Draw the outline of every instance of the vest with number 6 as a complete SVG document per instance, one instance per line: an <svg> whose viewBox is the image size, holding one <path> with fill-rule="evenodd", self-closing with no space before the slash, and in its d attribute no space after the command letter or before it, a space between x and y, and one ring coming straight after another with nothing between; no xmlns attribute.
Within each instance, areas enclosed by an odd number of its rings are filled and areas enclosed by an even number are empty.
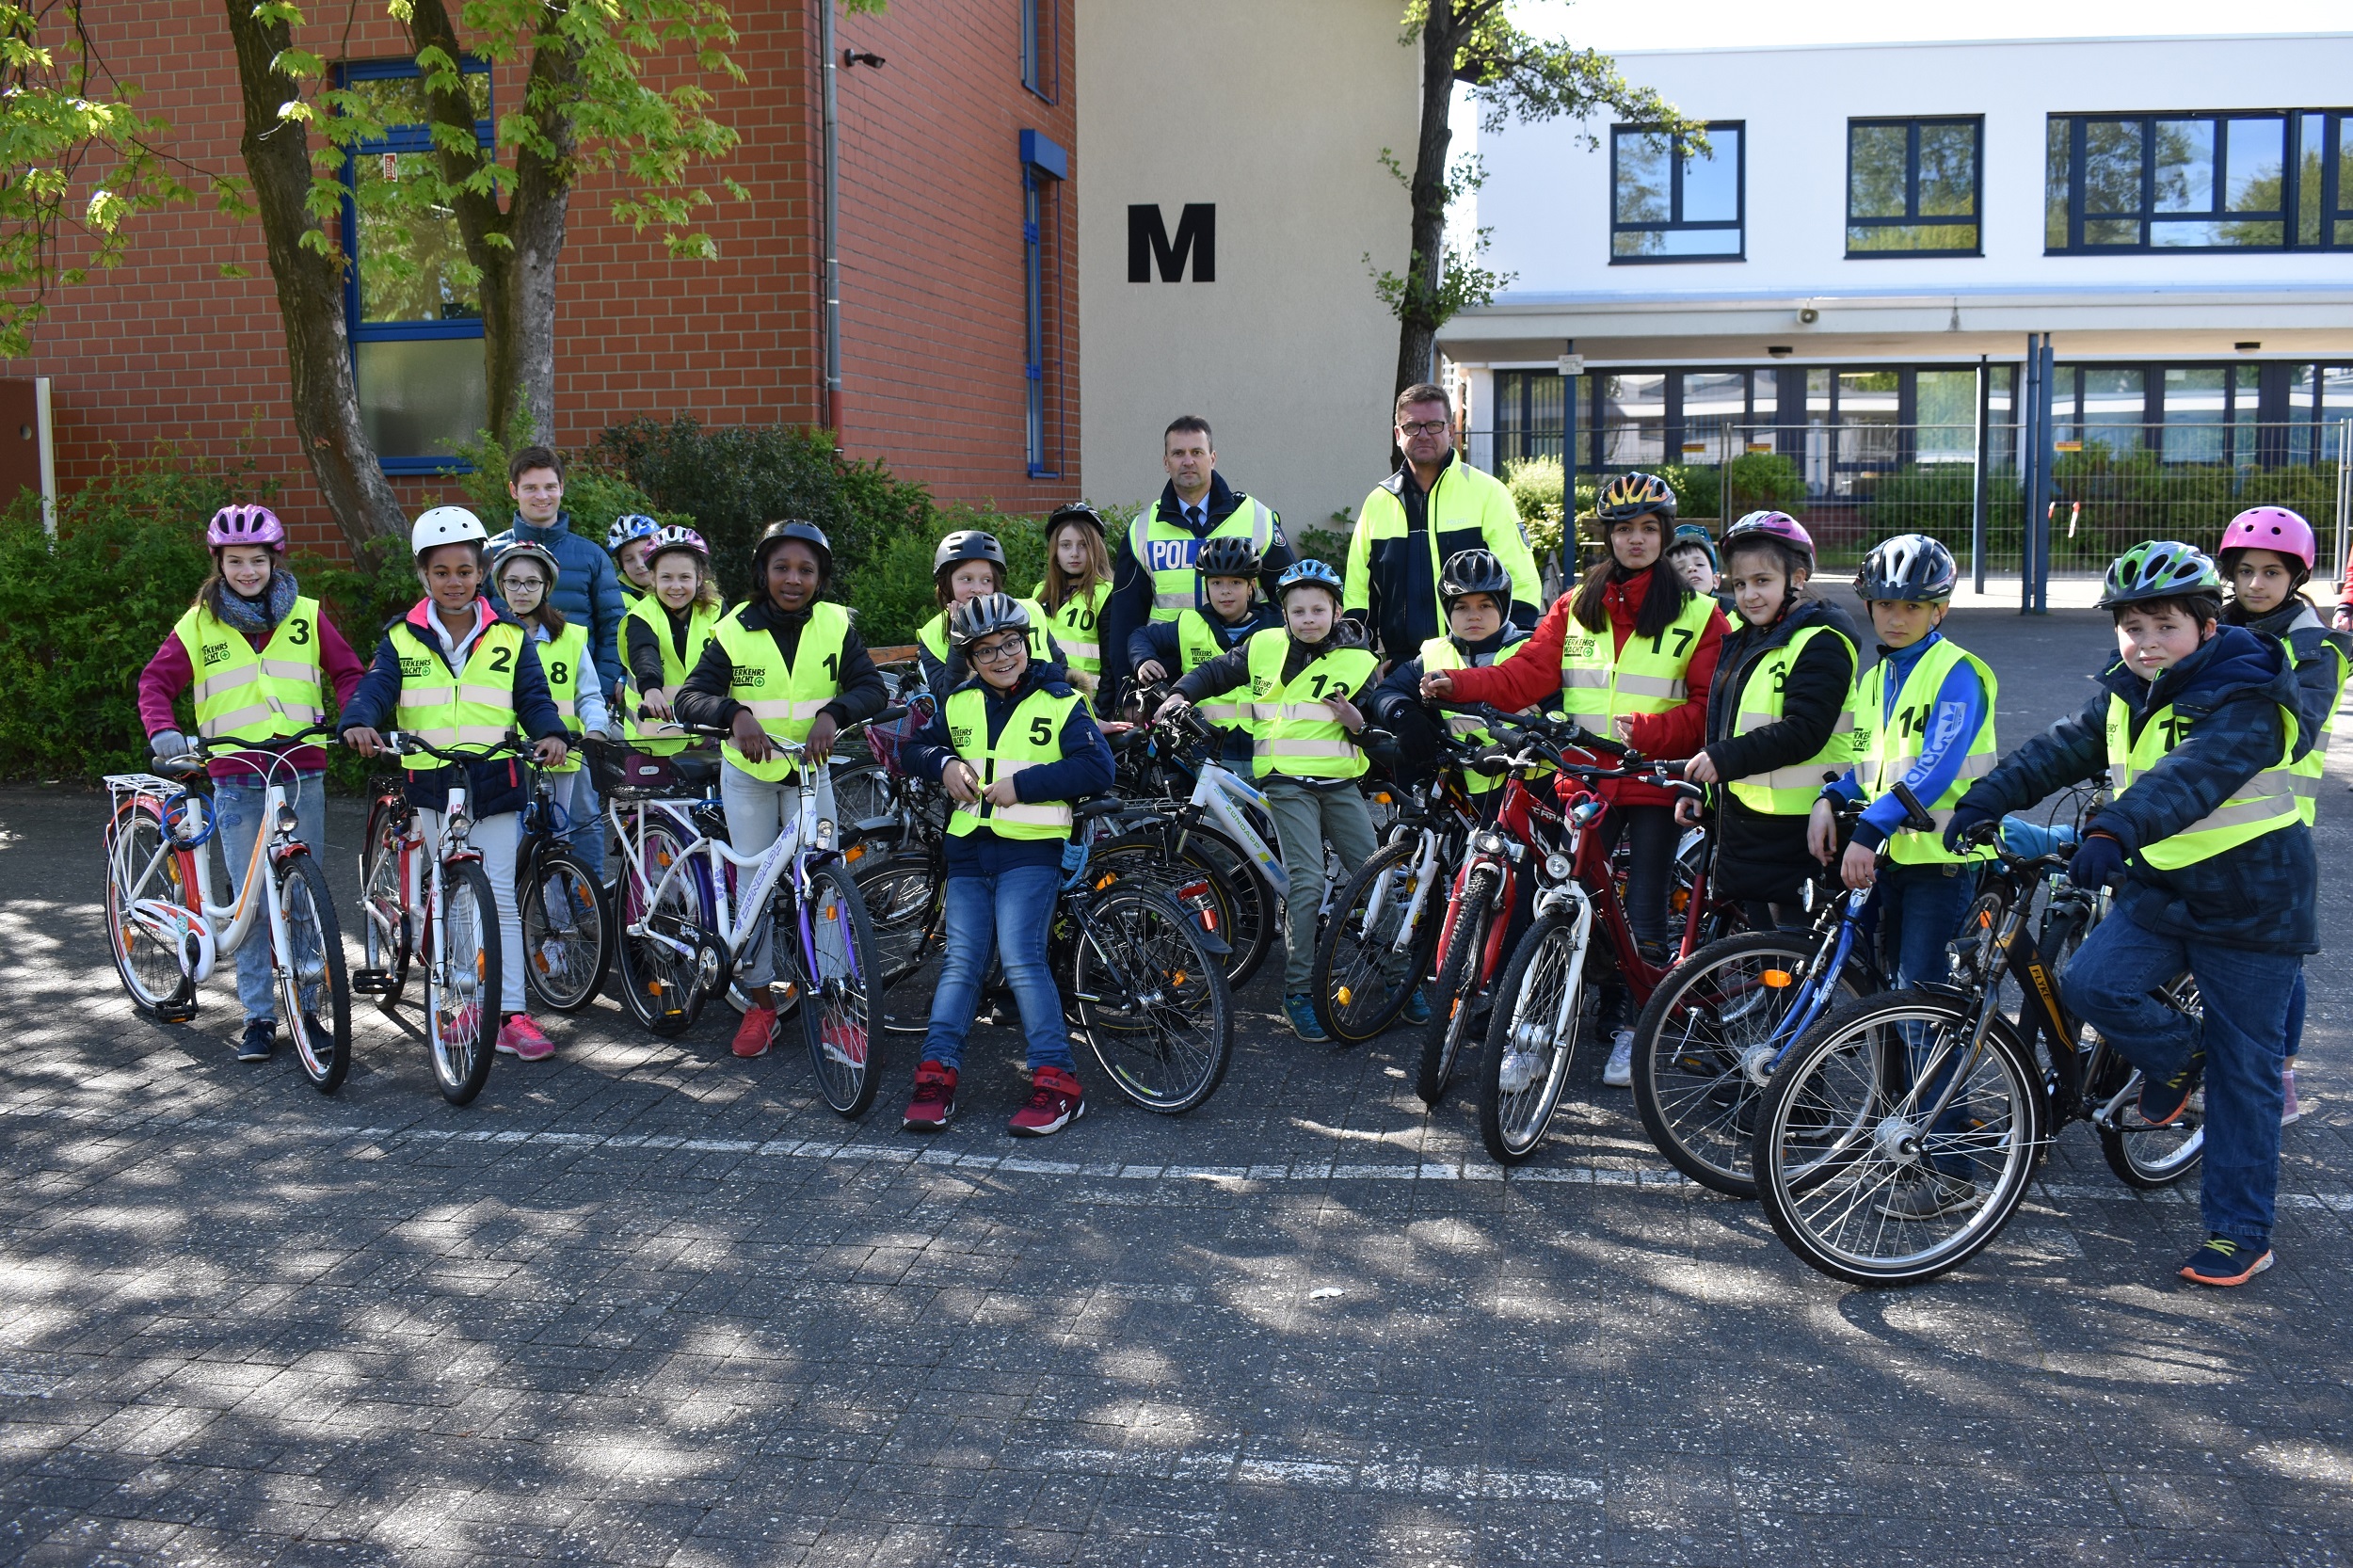
<svg viewBox="0 0 2353 1568"><path fill-rule="evenodd" d="M198 733L207 739L229 735L258 739L289 737L322 721L321 669L317 632L319 609L316 600L298 597L257 654L248 637L226 625L205 606L191 607L173 629L195 671L193 693Z"/></svg>
<svg viewBox="0 0 2353 1568"><path fill-rule="evenodd" d="M1368 760L1325 702L1332 696L1351 697L1369 680L1378 664L1372 652L1361 648L1338 648L1310 660L1287 682L1281 679L1289 647L1289 633L1280 627L1256 632L1246 645L1253 721L1254 776L1353 778L1368 772Z"/></svg>
<svg viewBox="0 0 2353 1568"><path fill-rule="evenodd" d="M586 629L577 623L568 623L562 633L538 646L541 664L551 697L562 716L568 730L577 732L580 728L577 712L582 662L586 658ZM548 771L561 775L576 772L582 765L583 754L577 740L571 740L564 765Z"/></svg>
<svg viewBox="0 0 2353 1568"><path fill-rule="evenodd" d="M1048 657L1048 638L1055 621L1035 600L1018 600L1030 618L1029 646L1031 661L1034 664L1046 664ZM950 661L950 646L947 632L948 612L942 611L922 626L918 632L918 643L944 664Z"/></svg>
<svg viewBox="0 0 2353 1568"><path fill-rule="evenodd" d="M2139 848L2137 856L2148 866L2161 872L2174 871L2233 849L2265 834L2302 824L2297 789L2298 778L2292 766L2299 725L2295 712L2281 709L2284 742L2280 761L2250 777L2213 811L2169 837ZM2130 712L2122 698L2111 695L2105 731L2111 788L2119 798L2190 736L2194 723L2179 717L2170 704L2148 713L2136 739L2132 732Z"/></svg>
<svg viewBox="0 0 2353 1568"><path fill-rule="evenodd" d="M1160 517L1159 502L1144 507L1130 527L1128 542L1134 560L1150 575L1153 590L1152 620L1164 621L1176 618L1182 610L1198 608L1202 602L1201 583L1195 564L1201 543L1213 537L1247 537L1262 558L1271 550L1276 526L1273 513L1262 504L1244 495L1236 509L1197 536L1182 524Z"/></svg>
<svg viewBox="0 0 2353 1568"><path fill-rule="evenodd" d="M987 736L986 691L977 683L952 694L944 710L951 744L958 756L976 769L984 794L989 785L1032 767L1062 760L1061 732L1080 699L1075 694L1058 696L1034 687L1014 710L992 745ZM1033 840L1067 837L1074 821L1070 803L1063 801L994 806L984 800L956 804L948 825L951 835L968 835L985 826L1003 838Z"/></svg>
<svg viewBox="0 0 2353 1568"><path fill-rule="evenodd" d="M1951 864L1988 858L1994 853L1990 845L1963 856L1945 850L1941 836L1961 796L1975 780L1991 772L1995 760L1996 677L1986 664L1947 639L1940 639L1917 659L1898 691L1892 713L1883 695L1887 671L1878 664L1859 677L1849 705L1855 715L1855 778L1868 799L1882 795L1907 776L1923 753L1939 694L1950 670L1965 662L1977 674L1984 694L1984 716L1954 780L1936 800L1921 802L1936 823L1933 832L1901 830L1888 840L1890 857L1899 864Z"/></svg>
<svg viewBox="0 0 2353 1568"><path fill-rule="evenodd" d="M698 601L690 609L685 651L681 657L674 643L669 614L657 597L647 593L629 608L620 635L625 655L630 620L645 625L656 638L661 652L664 687L674 692L699 661L724 613ZM680 728L667 723L639 721L635 712L645 694L632 692L625 701L624 734L635 749L647 755L672 755L682 751L688 743Z"/></svg>
<svg viewBox="0 0 2353 1568"><path fill-rule="evenodd" d="M1439 636L1426 640L1418 650L1424 674L1465 668L1470 664L1450 637ZM1491 732L1478 717L1453 712L1444 715L1448 734L1461 744L1483 747L1492 738ZM1491 792L1503 784L1503 776L1465 768L1461 776L1465 792L1475 796ZM1490 661L1491 665L1506 664L1532 644L1524 636L1497 649Z"/></svg>
<svg viewBox="0 0 2353 1568"><path fill-rule="evenodd" d="M1073 596L1049 616L1049 631L1064 655L1068 670L1096 677L1102 670L1100 617L1111 590L1109 583L1098 583L1084 594ZM1035 600L1042 602L1046 586L1042 582L1035 591Z"/></svg>
<svg viewBox="0 0 2353 1568"><path fill-rule="evenodd" d="M731 664L729 696L744 706L770 737L805 742L824 706L840 695L840 664L851 616L841 605L820 600L812 605L791 664L787 665L771 631L743 624L749 604L721 617L714 635ZM794 764L781 756L758 764L747 760L730 738L721 745L725 759L751 776L772 782L788 777Z"/></svg>
<svg viewBox="0 0 2353 1568"><path fill-rule="evenodd" d="M2324 766L2332 738L2334 719L2343 699L2348 673L2347 660L2337 645L2323 638L2304 656L2327 661L2333 673L2333 687L2326 716L2305 755L2293 762L2300 820L2308 826L2314 824ZM2308 608L2280 639L2292 665L2301 664L2290 636L2301 629L2319 629L2318 617Z"/></svg>
<svg viewBox="0 0 2353 1568"><path fill-rule="evenodd" d="M1846 710L1839 713L1822 748L1805 761L1729 781L1730 793L1752 810L1768 815L1801 817L1808 815L1827 778L1843 773L1854 759L1854 682L1849 677ZM1847 646L1850 672L1857 658L1853 644L1832 626L1817 625L1803 628L1783 645L1762 654L1752 668L1738 696L1731 735L1736 737L1783 721L1785 680L1804 647L1817 636L1827 635Z"/></svg>
<svg viewBox="0 0 2353 1568"><path fill-rule="evenodd" d="M1596 733L1609 735L1611 720L1620 715L1664 713L1688 700L1687 670L1717 605L1711 597L1693 594L1672 622L1655 636L1630 632L1620 648L1611 625L1592 632L1572 616L1567 618L1562 645L1561 706L1564 715Z"/></svg>
<svg viewBox="0 0 2353 1568"><path fill-rule="evenodd" d="M460 670L453 673L437 642L429 646L406 621L395 624L389 635L400 663L402 680L397 704L396 728L439 747L494 746L504 741L515 726L514 682L525 645L525 632L514 623L500 620L484 629L469 648ZM404 767L410 773L429 773L449 765L429 754L403 757Z"/></svg>

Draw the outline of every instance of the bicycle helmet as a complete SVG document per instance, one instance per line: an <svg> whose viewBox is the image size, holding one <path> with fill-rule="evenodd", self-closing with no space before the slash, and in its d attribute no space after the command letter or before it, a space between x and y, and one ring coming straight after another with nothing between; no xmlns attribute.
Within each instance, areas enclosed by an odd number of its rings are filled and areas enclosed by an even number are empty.
<svg viewBox="0 0 2353 1568"><path fill-rule="evenodd" d="M756 579L764 579L769 559L773 552L786 541L798 541L808 547L817 558L822 577L830 581L833 568L833 557L829 540L821 528L805 520L789 519L769 523L755 545L754 574Z"/></svg>
<svg viewBox="0 0 2353 1568"><path fill-rule="evenodd" d="M1256 579L1263 568L1260 554L1249 538L1233 536L1217 536L1203 541L1199 545L1195 562L1197 571L1203 577L1239 577Z"/></svg>
<svg viewBox="0 0 2353 1568"><path fill-rule="evenodd" d="M1321 560L1309 558L1300 560L1281 573L1277 582L1277 598L1286 601L1290 592L1299 587L1311 585L1324 588L1337 600L1341 600L1345 592L1343 579L1334 568Z"/></svg>
<svg viewBox="0 0 2353 1568"><path fill-rule="evenodd" d="M1673 523L1678 506L1673 490L1662 477L1635 470L1611 479L1596 497L1594 518L1605 533L1616 523L1656 515L1665 523Z"/></svg>
<svg viewBox="0 0 2353 1568"><path fill-rule="evenodd" d="M949 617L949 634L955 648L964 649L984 637L1008 631L1020 631L1026 634L1031 629L1030 616L1020 600L1003 593L981 595L955 607Z"/></svg>
<svg viewBox="0 0 2353 1568"><path fill-rule="evenodd" d="M2097 607L2108 611L2156 599L2205 596L2218 600L2225 585L2213 559L2192 546L2179 541L2153 540L2135 545L2109 567Z"/></svg>
<svg viewBox="0 0 2353 1568"><path fill-rule="evenodd" d="M2260 548L2300 562L2308 573L2314 568L2317 552L2316 538L2307 520L2289 508L2262 504L2243 511L2232 520L2222 536L2217 556L2236 549Z"/></svg>
<svg viewBox="0 0 2353 1568"><path fill-rule="evenodd" d="M1937 602L1949 600L1957 584L1957 563L1948 549L1933 538L1920 534L1906 534L1883 541L1866 555L1854 582L1858 596L1867 601Z"/></svg>
<svg viewBox="0 0 2353 1568"><path fill-rule="evenodd" d="M1493 552L1481 548L1458 552L1444 562L1437 586L1442 606L1449 612L1459 600L1470 594L1486 594L1495 600L1498 608L1508 610L1513 586L1509 571Z"/></svg>
<svg viewBox="0 0 2353 1568"><path fill-rule="evenodd" d="M652 537L652 544L646 558L648 568L662 555L673 552L683 551L695 554L707 570L710 559L710 550L704 538L696 530L678 525L662 527Z"/></svg>
<svg viewBox="0 0 2353 1568"><path fill-rule="evenodd" d="M650 538L659 534L663 525L654 518L641 514L625 514L617 519L608 530L606 547L609 553L616 554L629 544L638 539Z"/></svg>
<svg viewBox="0 0 2353 1568"><path fill-rule="evenodd" d="M1812 571L1815 558L1813 542L1807 530L1788 514L1776 510L1757 510L1746 514L1726 530L1721 542L1722 552L1729 554L1737 543L1754 538L1770 538L1800 553L1807 570Z"/></svg>
<svg viewBox="0 0 2353 1568"><path fill-rule="evenodd" d="M421 557L429 551L445 545L460 543L487 544L488 534L479 518L468 508L456 505L441 505L428 509L416 519L411 531L412 556Z"/></svg>
<svg viewBox="0 0 2353 1568"><path fill-rule="evenodd" d="M491 568L492 587L497 587L505 569L512 563L523 559L536 560L543 566L547 579L546 592L552 593L560 579L560 567L552 552L538 543L520 542L506 546L494 557Z"/></svg>
<svg viewBox="0 0 2353 1568"><path fill-rule="evenodd" d="M1059 506L1050 513L1047 520L1045 532L1049 538L1064 521L1078 520L1091 525L1099 536L1107 536L1108 530L1104 520L1092 506L1082 502L1075 502Z"/></svg>
<svg viewBox="0 0 2353 1568"><path fill-rule="evenodd" d="M208 548L216 550L229 546L260 546L283 555L287 548L287 537L283 525L270 509L255 504L235 504L219 508L212 517L207 527L205 542Z"/></svg>
<svg viewBox="0 0 2353 1568"><path fill-rule="evenodd" d="M968 561L988 561L998 565L1001 573L1007 563L1003 548L995 536L981 530L960 530L945 536L936 550L933 571L936 579L958 564Z"/></svg>

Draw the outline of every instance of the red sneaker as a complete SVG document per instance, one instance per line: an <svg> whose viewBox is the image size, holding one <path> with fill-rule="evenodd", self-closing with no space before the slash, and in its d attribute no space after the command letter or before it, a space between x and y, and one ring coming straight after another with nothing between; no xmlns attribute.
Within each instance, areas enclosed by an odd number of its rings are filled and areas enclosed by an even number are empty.
<svg viewBox="0 0 2353 1568"><path fill-rule="evenodd" d="M770 1048L777 1019L777 1013L773 1007L755 1006L746 1010L733 1037L731 1050L737 1058L750 1059L763 1056Z"/></svg>
<svg viewBox="0 0 2353 1568"><path fill-rule="evenodd" d="M1048 1064L1038 1068L1033 1076L1033 1091L1029 1102L1009 1120L1006 1130L1015 1137L1041 1137L1054 1134L1083 1114L1084 1101L1081 1086L1072 1074Z"/></svg>
<svg viewBox="0 0 2353 1568"><path fill-rule="evenodd" d="M916 1070L914 1092L903 1116L903 1129L917 1132L936 1132L942 1130L955 1113L955 1092L959 1075L955 1068L945 1066L936 1061L924 1061Z"/></svg>
<svg viewBox="0 0 2353 1568"><path fill-rule="evenodd" d="M495 1051L515 1056L523 1061L538 1061L552 1055L556 1048L528 1015L518 1013L506 1017L495 1040Z"/></svg>

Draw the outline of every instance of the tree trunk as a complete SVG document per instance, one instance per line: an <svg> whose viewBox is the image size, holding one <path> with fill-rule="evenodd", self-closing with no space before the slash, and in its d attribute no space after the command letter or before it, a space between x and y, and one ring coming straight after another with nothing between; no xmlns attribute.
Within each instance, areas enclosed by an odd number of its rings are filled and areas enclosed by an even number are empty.
<svg viewBox="0 0 2353 1568"><path fill-rule="evenodd" d="M241 147L264 232L287 345L293 418L309 464L339 528L356 547L379 536L403 536L407 526L398 500L385 478L361 420L346 321L341 249L305 248L305 235L325 235L306 206L312 172L306 126L279 119L279 106L299 96L299 84L273 70L272 60L291 44L287 24L257 22L251 0L227 0L226 8L237 58L244 119Z"/></svg>
<svg viewBox="0 0 2353 1568"><path fill-rule="evenodd" d="M1432 377L1438 321L1433 308L1441 273L1447 211L1446 172L1450 145L1449 115L1455 59L1464 33L1453 0L1430 0L1422 33L1421 104L1416 163L1409 188L1411 208L1411 251L1407 287L1401 304L1400 350L1394 392Z"/></svg>

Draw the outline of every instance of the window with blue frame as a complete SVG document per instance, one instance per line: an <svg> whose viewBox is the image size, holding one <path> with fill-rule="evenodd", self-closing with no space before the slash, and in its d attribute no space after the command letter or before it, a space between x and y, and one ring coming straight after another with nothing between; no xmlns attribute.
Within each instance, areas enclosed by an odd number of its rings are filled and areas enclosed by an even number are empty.
<svg viewBox="0 0 2353 1568"><path fill-rule="evenodd" d="M2046 131L2046 254L2105 254L2118 251L2353 249L2353 109L2052 115Z"/></svg>
<svg viewBox="0 0 2353 1568"><path fill-rule="evenodd" d="M1979 224L1983 122L1981 117L1849 120L1847 254L1851 258L1981 255Z"/></svg>
<svg viewBox="0 0 2353 1568"><path fill-rule="evenodd" d="M461 465L454 454L488 423L480 305L473 290L456 280L464 251L455 215L442 208L424 216L392 212L381 187L426 173L432 154L424 86L413 60L348 61L339 68L340 86L365 96L383 134L347 149L343 243L350 263L345 279L346 312L362 423L387 473L443 472ZM488 62L468 61L463 75L474 105L478 139L487 147L493 138Z"/></svg>
<svg viewBox="0 0 2353 1568"><path fill-rule="evenodd" d="M1031 478L1056 478L1063 464L1062 358L1064 328L1060 246L1061 187L1067 175L1068 152L1035 130L1022 130L1017 140L1024 193L1024 376L1026 384L1025 440L1027 472Z"/></svg>
<svg viewBox="0 0 2353 1568"><path fill-rule="evenodd" d="M1021 34L1021 75L1025 88L1048 103L1059 102L1059 36L1060 0L1014 0L1019 8Z"/></svg>
<svg viewBox="0 0 2353 1568"><path fill-rule="evenodd" d="M1682 137L1643 126L1615 126L1611 134L1612 234L1610 264L1740 260L1744 258L1745 125L1740 122L1709 122L1705 127L1708 151L1696 153Z"/></svg>

